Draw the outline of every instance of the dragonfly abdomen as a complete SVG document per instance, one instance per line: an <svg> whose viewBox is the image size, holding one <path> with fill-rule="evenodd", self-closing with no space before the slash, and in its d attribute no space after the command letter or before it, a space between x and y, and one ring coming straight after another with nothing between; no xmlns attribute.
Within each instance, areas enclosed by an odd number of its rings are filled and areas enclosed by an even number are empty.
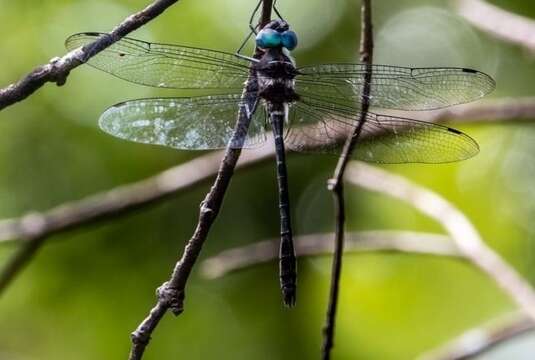
<svg viewBox="0 0 535 360"><path fill-rule="evenodd" d="M273 131L277 164L277 179L279 191L280 233L281 239L279 252L280 284L283 295L283 299L286 306L294 306L296 297L296 259L292 236L291 220L290 215L290 204L288 184L288 179L283 138L283 129L284 123L287 113L287 108L286 103L279 103L267 102L267 108Z"/></svg>

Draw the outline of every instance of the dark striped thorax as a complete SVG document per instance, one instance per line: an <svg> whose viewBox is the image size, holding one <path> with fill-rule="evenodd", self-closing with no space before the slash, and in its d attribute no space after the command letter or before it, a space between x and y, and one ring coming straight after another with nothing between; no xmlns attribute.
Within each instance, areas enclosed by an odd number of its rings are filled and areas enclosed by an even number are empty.
<svg viewBox="0 0 535 360"><path fill-rule="evenodd" d="M282 49L276 48L268 49L257 65L257 71L259 90L259 96L269 102L278 103L290 103L298 100L299 98L295 91L295 77L298 73L296 69L292 58L284 53Z"/></svg>
<svg viewBox="0 0 535 360"><path fill-rule="evenodd" d="M280 104L287 103L291 103L298 100L299 96L295 91L295 77L299 73L296 68L294 59L292 58L288 49L281 45L277 46L263 48L264 53L259 62L254 65L257 72L259 91L259 96L267 102ZM274 20L263 29L274 30L281 33L288 30L288 26L285 22L278 20Z"/></svg>

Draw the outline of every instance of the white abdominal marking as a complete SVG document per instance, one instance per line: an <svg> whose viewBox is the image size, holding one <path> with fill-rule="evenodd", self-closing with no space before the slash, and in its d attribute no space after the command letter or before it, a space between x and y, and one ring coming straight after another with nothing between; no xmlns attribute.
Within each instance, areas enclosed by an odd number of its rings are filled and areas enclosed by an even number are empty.
<svg viewBox="0 0 535 360"><path fill-rule="evenodd" d="M243 104L243 102L240 106L245 110L247 118L251 118L252 114L252 113L248 105L249 104Z"/></svg>
<svg viewBox="0 0 535 360"><path fill-rule="evenodd" d="M295 82L293 79L281 78L259 77L258 82L261 88L265 88L280 84L284 85L287 88L294 88L295 84Z"/></svg>

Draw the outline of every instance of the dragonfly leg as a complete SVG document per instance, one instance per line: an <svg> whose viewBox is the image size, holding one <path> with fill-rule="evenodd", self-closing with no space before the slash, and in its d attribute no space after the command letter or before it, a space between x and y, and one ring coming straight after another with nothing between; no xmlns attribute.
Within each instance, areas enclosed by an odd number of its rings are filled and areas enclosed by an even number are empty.
<svg viewBox="0 0 535 360"><path fill-rule="evenodd" d="M249 26L250 30L251 30L235 53L235 56L252 62L259 62L259 60L252 57L246 56L242 54L241 53L241 52L253 34L257 35L256 29L259 25L254 26L253 24L255 15L258 11L263 0L260 0L260 1L255 8L253 12L249 21Z"/></svg>
<svg viewBox="0 0 535 360"><path fill-rule="evenodd" d="M253 11L250 18L249 23L249 28L251 29L251 33L254 33L256 36L256 27L258 27L258 25L253 25L254 21L254 18L258 12L259 9L263 2L263 0L260 0L259 2Z"/></svg>
<svg viewBox="0 0 535 360"><path fill-rule="evenodd" d="M253 31L252 30L242 43L239 48L235 53L235 56L249 61L258 63L260 61L259 60L252 57L241 54L241 52L251 37L253 33Z"/></svg>
<svg viewBox="0 0 535 360"><path fill-rule="evenodd" d="M279 202L281 233L281 238L279 256L279 270L280 284L284 302L286 306L290 307L294 305L296 300L296 260L292 234L290 214L288 179L283 138L283 125L285 117L285 110L283 104L270 104L269 108L270 118L274 136L276 152L277 170L277 178L279 190Z"/></svg>
<svg viewBox="0 0 535 360"><path fill-rule="evenodd" d="M237 52L236 54L235 52L235 56L239 58L247 60L253 62L258 63L259 61L259 60L252 57L246 56L241 54Z"/></svg>
<svg viewBox="0 0 535 360"><path fill-rule="evenodd" d="M254 25L254 18L258 12L259 9L263 2L263 0L260 0L259 2L253 11L251 17L249 21L249 27L251 31L244 40L235 54L239 58L241 58L253 62L259 62L259 60L252 57L246 56L241 54L241 52L253 34L256 35L257 33L257 28L261 25L259 24ZM275 5L276 4L276 0L273 3L273 10L282 21L283 19Z"/></svg>
<svg viewBox="0 0 535 360"><path fill-rule="evenodd" d="M274 0L273 5L273 9L276 14L280 19L280 20L285 21L281 14L280 13L277 7L276 6L277 0Z"/></svg>

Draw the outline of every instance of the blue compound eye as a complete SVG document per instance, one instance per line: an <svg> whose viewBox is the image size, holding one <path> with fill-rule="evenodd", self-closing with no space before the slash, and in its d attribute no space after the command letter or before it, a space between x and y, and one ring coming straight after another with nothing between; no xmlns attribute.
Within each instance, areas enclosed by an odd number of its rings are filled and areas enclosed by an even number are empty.
<svg viewBox="0 0 535 360"><path fill-rule="evenodd" d="M281 34L282 40L282 44L286 49L291 50L295 49L297 47L298 41L296 33L290 30L286 31Z"/></svg>
<svg viewBox="0 0 535 360"><path fill-rule="evenodd" d="M282 43L281 34L275 30L271 29L265 29L260 31L256 37L256 43L259 48L275 48L281 46Z"/></svg>

